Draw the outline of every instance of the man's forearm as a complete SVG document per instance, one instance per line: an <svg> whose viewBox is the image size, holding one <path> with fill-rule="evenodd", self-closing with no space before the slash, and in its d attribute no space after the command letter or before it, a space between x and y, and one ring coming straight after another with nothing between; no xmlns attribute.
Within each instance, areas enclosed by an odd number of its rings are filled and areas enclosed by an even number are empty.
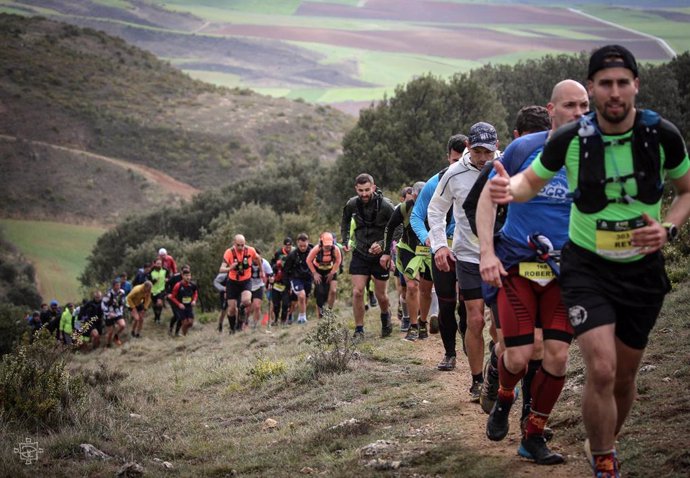
<svg viewBox="0 0 690 478"><path fill-rule="evenodd" d="M494 251L493 232L495 221L497 206L491 200L488 187L486 185L480 195L476 211L476 225L480 246L480 254L493 253Z"/></svg>

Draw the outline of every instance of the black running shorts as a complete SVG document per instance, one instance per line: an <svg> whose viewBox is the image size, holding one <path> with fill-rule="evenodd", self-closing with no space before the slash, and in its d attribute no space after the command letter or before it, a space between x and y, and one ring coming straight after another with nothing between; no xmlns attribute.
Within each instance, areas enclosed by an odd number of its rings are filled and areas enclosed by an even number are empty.
<svg viewBox="0 0 690 478"><path fill-rule="evenodd" d="M370 258L366 258L354 251L350 262L349 271L350 275L357 275L372 276L376 279L381 280L388 280L390 272L382 267L379 262L380 256Z"/></svg>
<svg viewBox="0 0 690 478"><path fill-rule="evenodd" d="M649 334L655 324L663 303L665 294L670 291L670 282L665 271L663 255L658 252L631 263L620 263L607 260L568 241L562 250L560 279L563 301L568 311L570 321L577 336L593 328L614 323L616 336L629 347L641 350L646 347Z"/></svg>

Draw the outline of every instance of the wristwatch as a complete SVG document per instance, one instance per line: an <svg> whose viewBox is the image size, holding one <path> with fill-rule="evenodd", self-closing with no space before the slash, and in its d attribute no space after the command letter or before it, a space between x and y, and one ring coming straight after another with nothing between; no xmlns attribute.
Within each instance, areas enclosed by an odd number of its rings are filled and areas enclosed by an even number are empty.
<svg viewBox="0 0 690 478"><path fill-rule="evenodd" d="M679 234L679 230L677 226L674 224L669 222L665 222L661 225L666 229L667 233L667 240L668 242L672 242L676 240Z"/></svg>

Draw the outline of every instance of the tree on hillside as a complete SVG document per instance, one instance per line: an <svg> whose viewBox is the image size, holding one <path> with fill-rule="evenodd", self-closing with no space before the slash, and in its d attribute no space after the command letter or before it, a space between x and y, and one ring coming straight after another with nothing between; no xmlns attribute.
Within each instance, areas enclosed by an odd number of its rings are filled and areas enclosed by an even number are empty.
<svg viewBox="0 0 690 478"><path fill-rule="evenodd" d="M500 136L507 137L507 129L504 121L505 111L497 97L488 86L465 75L456 76L449 82L431 75L426 75L397 88L394 97L385 100L374 107L363 111L355 128L345 136L343 144L344 155L336 161L333 178L338 206L351 195L354 177L363 172L371 173L377 185L391 189L425 179L442 167L447 137L459 132L467 132L471 125L479 121L486 121L496 125Z"/></svg>
<svg viewBox="0 0 690 478"><path fill-rule="evenodd" d="M678 108L678 119L676 124L684 135L686 142L690 142L690 82L687 81L690 76L690 52L686 51L667 64L676 80L676 86L678 90L678 98L676 104ZM668 91L660 92L660 94L669 93Z"/></svg>
<svg viewBox="0 0 690 478"><path fill-rule="evenodd" d="M514 121L518 111L524 106L531 105L545 105L549 101L552 89L555 84L565 79L573 79L586 85L586 76L588 61L588 55L583 52L578 55L548 55L540 59L534 60L521 61L514 65L496 65L488 64L469 73L470 77L487 85L497 93L499 99L506 111L504 120L510 130L514 129Z"/></svg>

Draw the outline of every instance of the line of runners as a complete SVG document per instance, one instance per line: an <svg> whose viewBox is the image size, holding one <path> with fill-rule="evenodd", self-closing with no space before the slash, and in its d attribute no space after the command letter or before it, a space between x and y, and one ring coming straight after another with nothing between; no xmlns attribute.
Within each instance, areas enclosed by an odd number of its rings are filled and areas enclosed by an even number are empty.
<svg viewBox="0 0 690 478"><path fill-rule="evenodd" d="M350 271L353 289L354 339L364 338L364 285L373 276L380 306L381 338L393 332L385 285L393 262L407 285L405 295L410 322L406 338L413 341L425 334L432 282L438 298L439 326L445 351L439 370L455 368L456 305L472 380L470 394L489 415L486 428L487 439L499 441L507 435L517 384L522 380L523 400L518 454L545 466L564 462L564 457L546 446L552 432L545 426L564 385L569 346L576 336L587 369L581 409L587 434L585 449L595 477L620 477L615 443L634 401L638 368L669 285L660 248L675 238L690 214L690 163L683 139L676 127L653 111L634 107L640 83L635 57L621 45L609 45L594 51L589 62L587 88L569 78L555 85L547 107L529 106L519 112L514 140L502 155L494 127L482 121L472 126L467 136L452 135L446 148L449 167L414 187L397 207L384 197L368 173L355 178L355 195L344 207L340 231L345 245L354 234ZM675 200L661 220L661 202L666 177L675 189ZM486 317L492 317L490 355L483 366ZM402 227L395 261L391 242L397 227Z"/></svg>
<svg viewBox="0 0 690 478"><path fill-rule="evenodd" d="M371 283L380 308L381 338L393 333L387 283L392 270L399 276L401 330L412 343L438 328L445 349L438 370L453 370L457 364L456 335L459 329L472 378L469 394L489 414L485 431L489 440L500 441L507 435L518 382L523 392L518 454L545 466L564 462L564 457L546 446L552 432L545 426L564 386L569 346L576 336L587 369L581 409L587 434L585 449L595 477L621 476L615 443L635 399L637 370L669 286L660 249L675 238L690 214L690 163L682 136L672 124L652 111L634 107L640 82L635 57L624 47L610 44L595 51L590 58L587 87L567 78L555 85L547 106L527 106L518 113L514 140L502 154L494 126L484 122L473 124L467 135L453 134L447 143L447 168L403 191L397 207L378 190L372 176L363 172L355 178L356 195L345 203L341 223L342 250L331 232L323 232L314 246L305 233L298 236L296 248L288 237L269 263L238 234L225 252L214 284L221 294L220 332L227 316L231 334L241 327L242 310L257 324L265 287L271 290L271 323L287 324L294 308L298 323L307 323L307 298L315 285L318 314L333 306L344 253L352 253L349 265L356 341L364 339L365 292ZM158 322L164 296L157 296L154 272L133 288L125 300L133 316L132 336L140 336L142 311L152 304ZM173 320L185 333L193 322L197 292L188 269L183 269L179 281L167 294L177 312ZM103 299L98 292L84 309L104 311L107 344L125 329L120 310L126 303L118 281ZM675 189L676 197L661 221L661 201L666 177ZM485 361L484 329L489 322L489 358ZM436 293L437 312L430 313ZM164 267L162 257L153 270Z"/></svg>

